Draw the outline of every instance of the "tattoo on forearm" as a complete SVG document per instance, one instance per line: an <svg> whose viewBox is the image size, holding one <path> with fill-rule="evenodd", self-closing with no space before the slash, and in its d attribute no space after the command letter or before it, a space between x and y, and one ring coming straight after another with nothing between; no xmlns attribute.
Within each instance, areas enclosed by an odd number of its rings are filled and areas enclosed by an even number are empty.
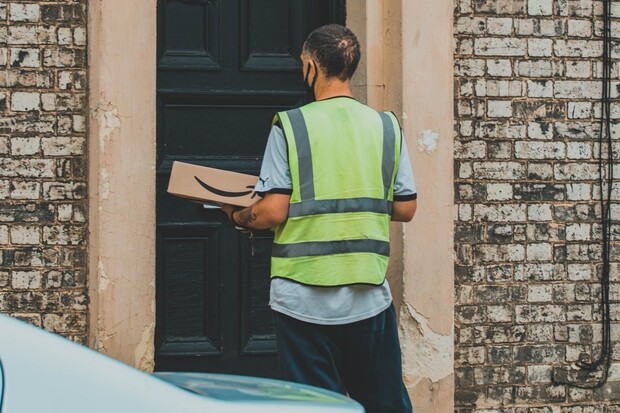
<svg viewBox="0 0 620 413"><path fill-rule="evenodd" d="M238 215L239 221L239 223L245 226L247 226L253 223L257 218L256 214L252 211L253 206L249 207L239 211Z"/></svg>

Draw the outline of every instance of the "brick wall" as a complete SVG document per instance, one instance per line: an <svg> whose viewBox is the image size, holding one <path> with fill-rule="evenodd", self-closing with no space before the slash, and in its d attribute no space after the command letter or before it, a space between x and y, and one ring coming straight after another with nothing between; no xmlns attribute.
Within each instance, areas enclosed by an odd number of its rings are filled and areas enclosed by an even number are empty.
<svg viewBox="0 0 620 413"><path fill-rule="evenodd" d="M459 412L567 413L620 412L620 278L617 263L613 267L611 295L615 354L609 383L599 390L582 390L550 383L552 367L572 365L583 350L597 354L601 337L598 276L601 252L596 160L601 68L602 2L589 0L455 0L455 91L456 141L455 145L456 255L456 405ZM620 36L620 2L612 2L614 36ZM613 118L620 119L620 105L613 103ZM615 61L612 77L618 79L620 67ZM611 256L618 261L617 245ZM618 125L613 125L614 136L620 132ZM616 205L612 216L617 217L620 210ZM620 49L614 48L614 58L618 58ZM617 81L612 91L617 96Z"/></svg>
<svg viewBox="0 0 620 413"><path fill-rule="evenodd" d="M87 161L85 156L87 111L86 42L86 1L57 1L0 2L0 312L11 314L80 342L85 342L87 321L86 264L87 207L86 196Z"/></svg>

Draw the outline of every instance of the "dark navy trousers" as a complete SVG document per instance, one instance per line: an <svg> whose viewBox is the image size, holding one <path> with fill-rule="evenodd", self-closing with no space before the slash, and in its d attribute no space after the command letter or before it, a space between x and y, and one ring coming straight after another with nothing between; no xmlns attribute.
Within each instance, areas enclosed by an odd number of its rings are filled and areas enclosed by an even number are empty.
<svg viewBox="0 0 620 413"><path fill-rule="evenodd" d="M402 361L394 308L392 304L389 308L374 317L354 323L339 325L322 325L304 322L274 311L274 316L281 373L286 380L312 385L348 395L363 405L367 413L401 413L412 412L412 406L402 379Z"/></svg>

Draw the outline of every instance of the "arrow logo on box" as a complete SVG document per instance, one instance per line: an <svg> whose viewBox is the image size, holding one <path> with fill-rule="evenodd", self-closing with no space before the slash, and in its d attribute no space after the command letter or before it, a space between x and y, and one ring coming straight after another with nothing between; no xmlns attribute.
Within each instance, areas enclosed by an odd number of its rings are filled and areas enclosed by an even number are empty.
<svg viewBox="0 0 620 413"><path fill-rule="evenodd" d="M247 191L237 192L231 192L222 190L211 186L201 180L195 176L196 181L204 188L213 193L220 196L227 197L240 197L248 195L253 192L254 186L247 186L246 188L251 189Z"/></svg>

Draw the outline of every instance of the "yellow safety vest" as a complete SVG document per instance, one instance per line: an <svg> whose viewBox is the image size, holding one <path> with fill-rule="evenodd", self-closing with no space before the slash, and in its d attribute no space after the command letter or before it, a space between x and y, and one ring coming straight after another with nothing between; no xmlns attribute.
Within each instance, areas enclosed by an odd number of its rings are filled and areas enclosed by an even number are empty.
<svg viewBox="0 0 620 413"><path fill-rule="evenodd" d="M284 278L312 286L339 286L357 284L381 285L385 278L389 257L389 226L392 209L394 184L401 148L401 135L398 121L392 113L376 111L350 98L338 97L311 103L300 108L278 113L273 122L280 122L287 142L289 164L292 181L292 191L287 222L274 227L275 236L271 262L271 276Z"/></svg>

